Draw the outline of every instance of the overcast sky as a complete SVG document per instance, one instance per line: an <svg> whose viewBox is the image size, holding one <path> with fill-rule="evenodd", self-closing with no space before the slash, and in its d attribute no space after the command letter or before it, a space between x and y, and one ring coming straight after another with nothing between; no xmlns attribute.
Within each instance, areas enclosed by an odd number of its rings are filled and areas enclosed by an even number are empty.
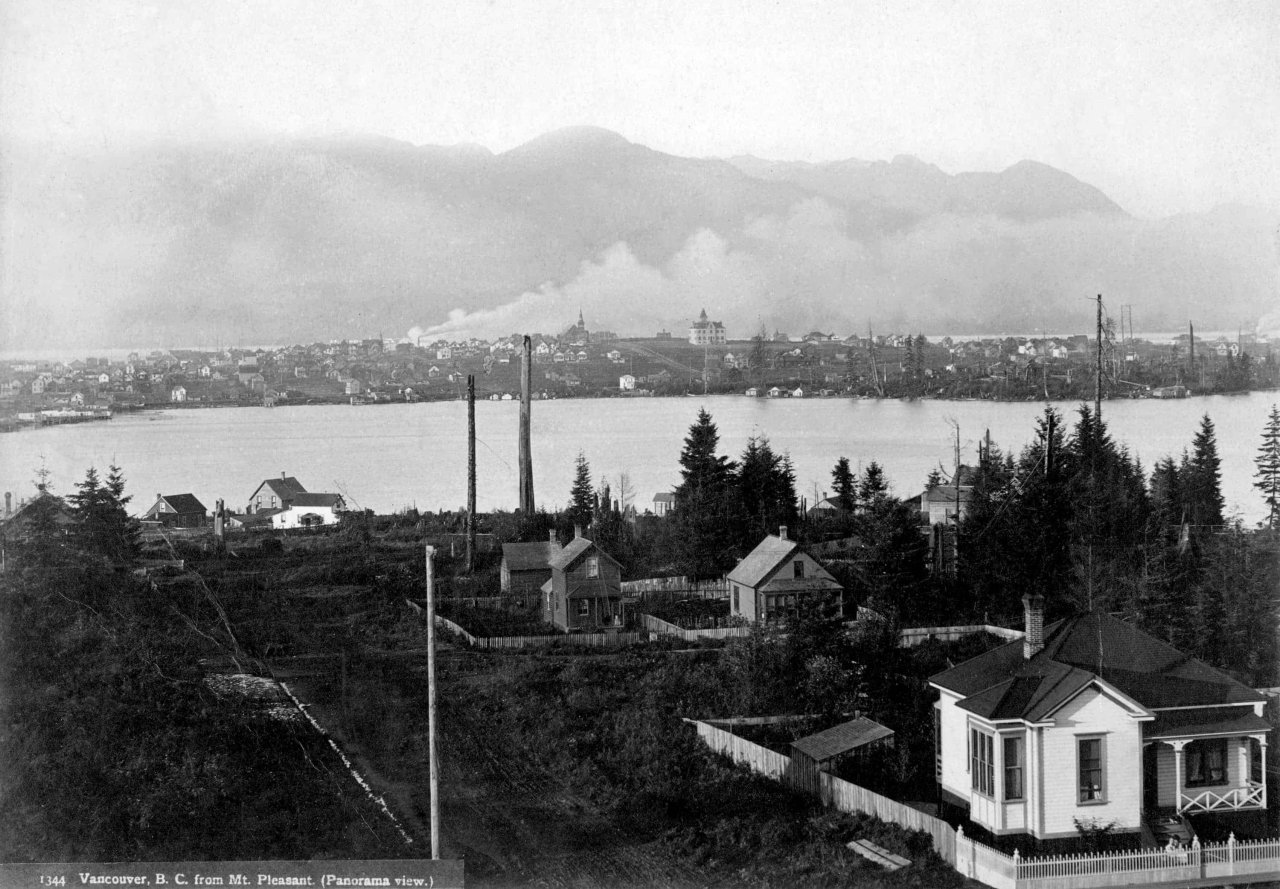
<svg viewBox="0 0 1280 889"><path fill-rule="evenodd" d="M948 170L1000 169L1026 157L1045 162L1098 186L1131 212L1147 216L1202 210L1225 201L1280 203L1280 1L1204 2L1109 0L1102 2L731 1L727 2L562 2L558 0L323 2L316 0L111 0L0 0L0 109L5 137L70 139L100 145L135 139L262 133L370 132L422 144L476 142L499 152L556 127L596 124L656 149L692 157L750 154L783 160L888 159L899 153L915 154Z"/></svg>

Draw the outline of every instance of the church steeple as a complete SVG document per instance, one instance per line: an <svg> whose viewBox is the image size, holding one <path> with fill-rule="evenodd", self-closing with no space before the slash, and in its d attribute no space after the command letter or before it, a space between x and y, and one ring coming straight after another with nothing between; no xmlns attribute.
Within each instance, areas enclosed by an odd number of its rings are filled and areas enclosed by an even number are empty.
<svg viewBox="0 0 1280 889"><path fill-rule="evenodd" d="M579 316L577 324L578 328L585 329L585 326L583 314L581 307L580 308Z"/></svg>

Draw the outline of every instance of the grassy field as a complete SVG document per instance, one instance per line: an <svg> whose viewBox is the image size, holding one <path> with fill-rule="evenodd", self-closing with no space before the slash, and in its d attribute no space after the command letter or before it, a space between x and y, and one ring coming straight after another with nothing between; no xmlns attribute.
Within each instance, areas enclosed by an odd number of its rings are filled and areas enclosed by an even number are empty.
<svg viewBox="0 0 1280 889"><path fill-rule="evenodd" d="M930 851L928 839L867 819L838 814L708 752L681 716L712 716L785 699L788 689L760 678L787 659L782 647L759 640L686 652L655 645L616 650L473 652L442 641L439 654L442 831L447 854L464 857L471 886L955 886L964 882ZM413 584L411 555L398 560L335 536L325 548L313 540L272 553L194 559L190 566L214 589L239 637L307 704L412 834L425 843L429 808L424 625L403 600L403 587ZM855 837L866 837L914 860L914 866L888 875L844 848Z"/></svg>

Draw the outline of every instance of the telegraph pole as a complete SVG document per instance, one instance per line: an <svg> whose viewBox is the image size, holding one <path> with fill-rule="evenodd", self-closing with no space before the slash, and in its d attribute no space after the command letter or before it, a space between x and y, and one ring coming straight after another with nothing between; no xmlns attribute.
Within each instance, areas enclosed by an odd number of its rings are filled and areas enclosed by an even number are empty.
<svg viewBox="0 0 1280 889"><path fill-rule="evenodd" d="M425 567L427 631L428 687L429 779L431 855L433 860L440 860L440 845L439 828L440 812L437 743L437 713L435 608L434 597L434 547L427 545L425 549Z"/></svg>
<svg viewBox="0 0 1280 889"><path fill-rule="evenodd" d="M1095 381L1095 421L1101 421L1102 384L1103 364L1103 344L1102 295L1098 294L1096 298L1097 305L1096 318L1097 351Z"/></svg>
<svg viewBox="0 0 1280 889"><path fill-rule="evenodd" d="M475 564L476 532L476 438L475 403L475 375L468 375L467 384L468 410L468 496L466 534L466 564L468 573L474 573Z"/></svg>

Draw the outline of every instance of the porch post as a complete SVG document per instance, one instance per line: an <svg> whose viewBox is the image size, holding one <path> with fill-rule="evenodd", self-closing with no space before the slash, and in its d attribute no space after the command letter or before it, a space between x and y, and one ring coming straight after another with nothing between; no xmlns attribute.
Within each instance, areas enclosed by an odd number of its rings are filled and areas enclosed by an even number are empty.
<svg viewBox="0 0 1280 889"><path fill-rule="evenodd" d="M1262 765L1261 772L1262 782L1262 806L1265 811L1267 804L1267 770L1266 766L1267 758L1267 734L1264 733L1256 737L1260 744L1259 753Z"/></svg>
<svg viewBox="0 0 1280 889"><path fill-rule="evenodd" d="M1180 814L1183 810L1182 792L1183 786L1183 749L1188 742L1184 740L1169 741L1174 750L1175 762L1175 802L1176 812Z"/></svg>

